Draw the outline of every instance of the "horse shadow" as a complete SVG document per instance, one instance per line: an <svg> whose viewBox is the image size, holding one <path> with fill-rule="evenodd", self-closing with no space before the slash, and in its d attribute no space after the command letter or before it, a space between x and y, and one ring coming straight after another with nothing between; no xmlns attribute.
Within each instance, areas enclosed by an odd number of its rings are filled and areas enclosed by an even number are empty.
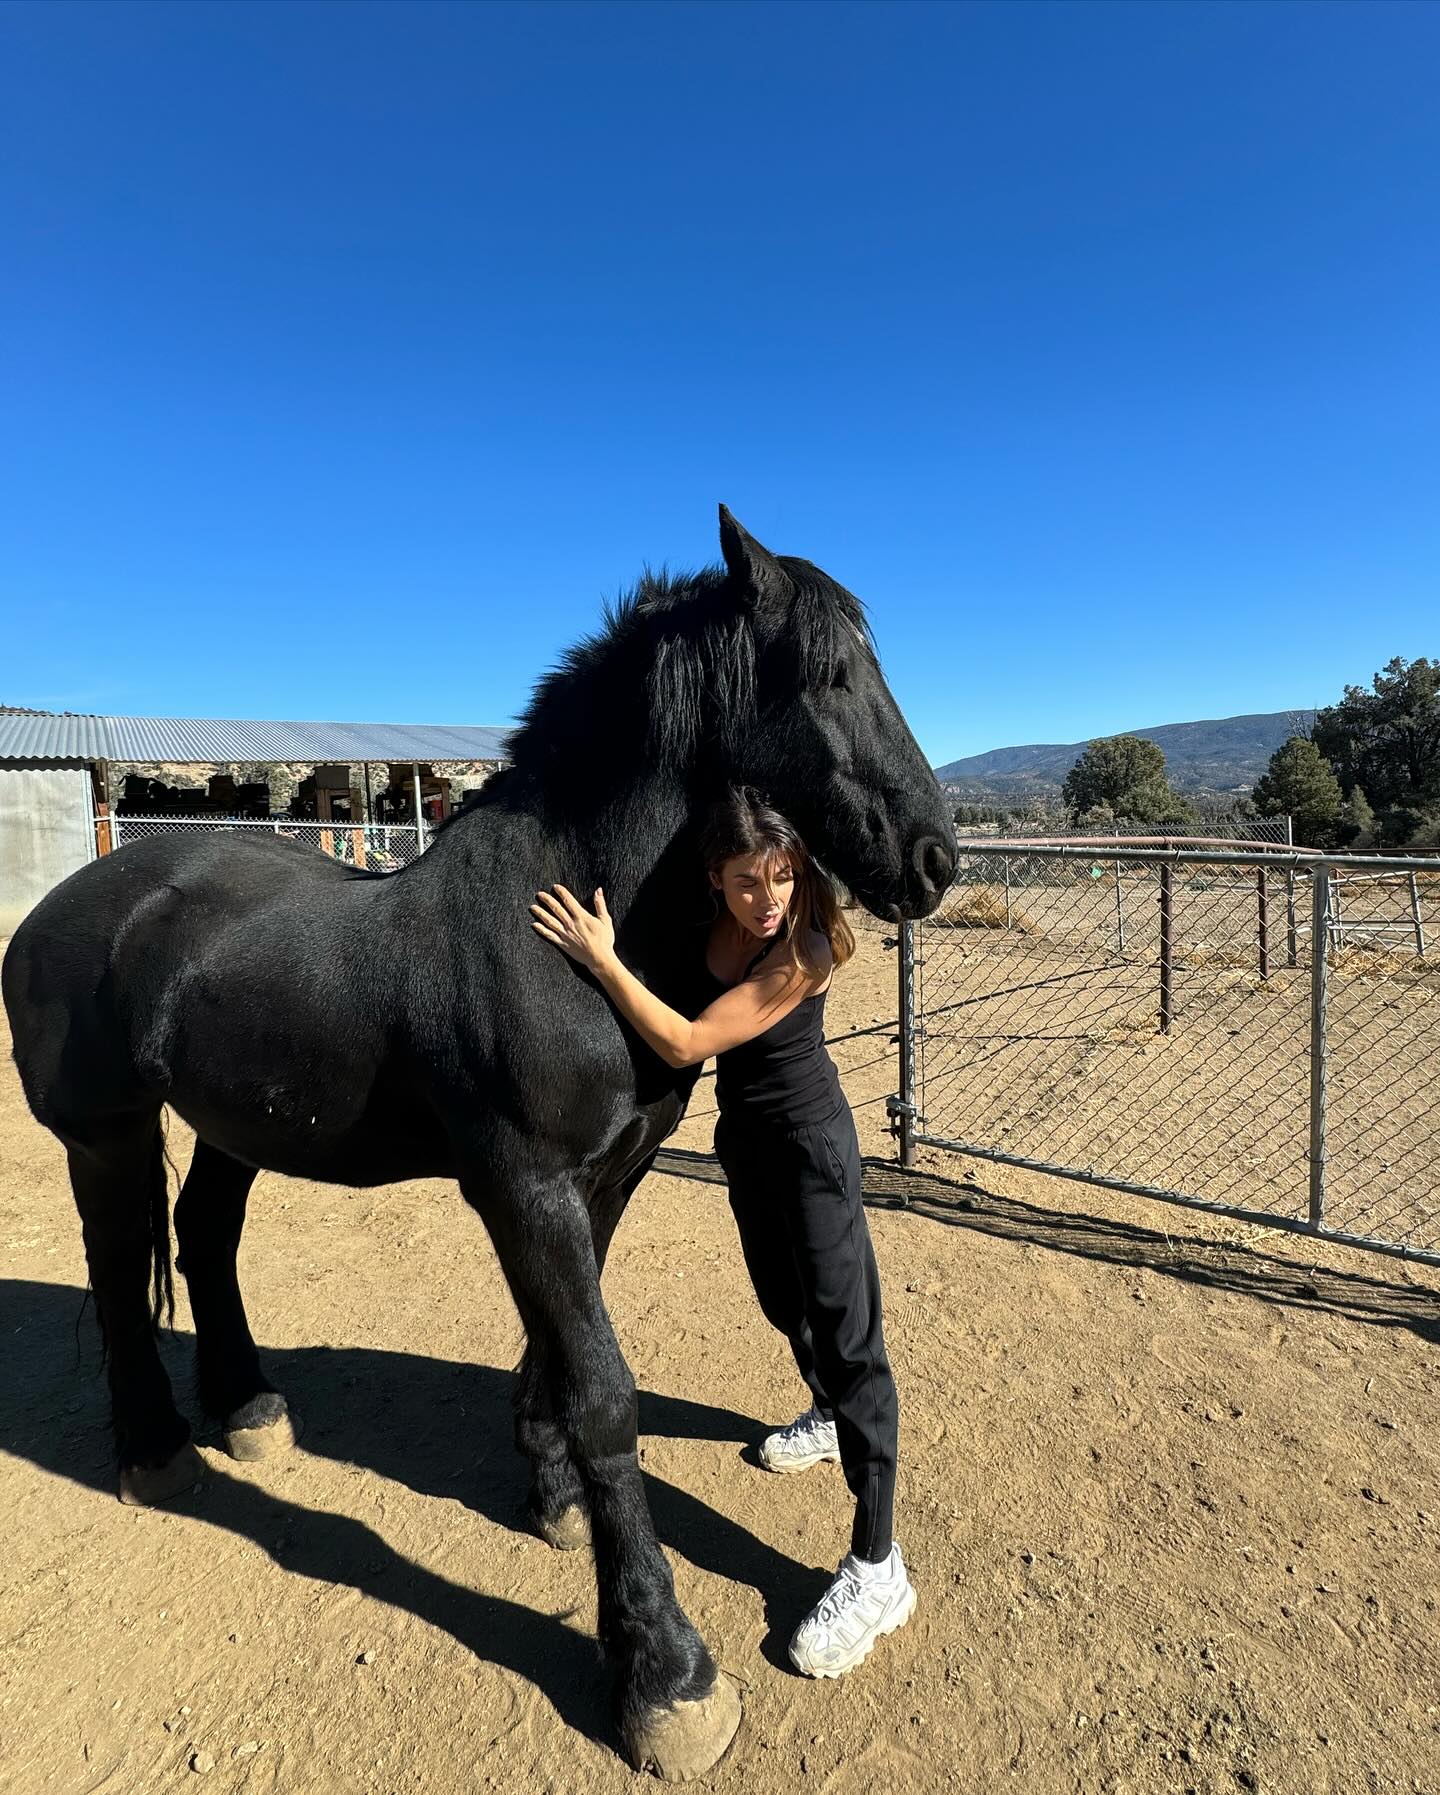
<svg viewBox="0 0 1440 1795"><path fill-rule="evenodd" d="M494 1526L530 1536L525 1507L529 1470L511 1442L513 1373L494 1367L365 1347L261 1349L267 1370L305 1422L302 1450L393 1480L422 1496L454 1499ZM203 1484L171 1507L252 1541L289 1573L369 1594L442 1629L475 1656L512 1670L538 1687L567 1725L612 1749L619 1749L592 1640L566 1624L569 1612L551 1616L466 1587L409 1561L364 1521L297 1503L229 1473L211 1456ZM71 1285L0 1279L6 1350L0 1360L0 1449L113 1499L116 1486L108 1403L93 1320L80 1324L81 1295ZM755 1588L764 1600L768 1631L760 1649L768 1661L788 1671L788 1634L825 1585L825 1573L792 1560L689 1493L646 1471L646 1492L660 1541L702 1569ZM763 1431L756 1422L727 1408L646 1391L639 1396L641 1435L733 1443L749 1456ZM200 1415L192 1394L193 1335L176 1330L163 1337L160 1351L184 1412ZM196 1425L200 1444L219 1444L215 1428Z"/></svg>

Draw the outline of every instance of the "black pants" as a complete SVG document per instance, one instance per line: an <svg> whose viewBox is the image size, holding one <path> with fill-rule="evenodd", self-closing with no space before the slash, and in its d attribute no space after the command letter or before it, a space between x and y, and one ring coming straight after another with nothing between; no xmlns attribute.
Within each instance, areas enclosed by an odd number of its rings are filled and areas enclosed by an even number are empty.
<svg viewBox="0 0 1440 1795"><path fill-rule="evenodd" d="M857 1502L851 1549L859 1558L883 1560L891 1548L897 1455L898 1403L884 1345L878 1272L862 1205L859 1145L851 1112L844 1106L824 1122L788 1128L721 1115L714 1144L726 1177L746 1263L764 1316L788 1339L798 1367L823 1415L834 1420L845 1478Z"/></svg>

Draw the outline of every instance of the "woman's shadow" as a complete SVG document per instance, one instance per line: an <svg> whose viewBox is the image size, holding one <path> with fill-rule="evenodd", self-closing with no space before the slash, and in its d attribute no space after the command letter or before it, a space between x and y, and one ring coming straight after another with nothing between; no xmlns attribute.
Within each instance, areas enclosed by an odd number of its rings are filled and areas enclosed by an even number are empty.
<svg viewBox="0 0 1440 1795"><path fill-rule="evenodd" d="M305 1421L302 1450L374 1472L425 1496L457 1500L494 1525L524 1533L527 1468L511 1443L513 1374L499 1368L381 1350L319 1347L262 1350L267 1370ZM469 1651L524 1676L551 1700L565 1723L613 1748L616 1742L591 1641L558 1618L456 1584L405 1559L365 1522L288 1501L218 1468L212 1455L205 1483L173 1505L196 1519L246 1537L294 1574L355 1588L442 1628ZM0 1279L6 1350L0 1362L0 1448L111 1497L116 1489L106 1392L93 1317L79 1318L80 1297L73 1286ZM647 1496L660 1540L703 1570L751 1585L763 1596L769 1628L761 1650L770 1662L788 1669L785 1641L826 1580L821 1572L798 1564L689 1493L647 1472ZM762 1430L750 1419L716 1406L643 1391L640 1397L641 1434L725 1442L753 1451ZM173 1332L160 1347L183 1413L200 1416L191 1392L193 1336ZM201 1444L219 1443L215 1430L196 1425ZM752 1475L737 1462L736 1477Z"/></svg>

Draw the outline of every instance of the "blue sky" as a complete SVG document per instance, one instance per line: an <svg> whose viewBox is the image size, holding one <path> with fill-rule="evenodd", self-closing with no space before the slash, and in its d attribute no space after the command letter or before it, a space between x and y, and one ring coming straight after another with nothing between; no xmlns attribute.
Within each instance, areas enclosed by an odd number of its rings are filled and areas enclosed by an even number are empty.
<svg viewBox="0 0 1440 1795"><path fill-rule="evenodd" d="M1078 739L1124 727L1326 702L1391 657L1440 652L1440 107L1440 6L947 4L142 5L106 2L0 8L0 702L112 712L504 723L542 670L647 563L713 560L718 499L775 549L814 558L868 601L893 689L935 762L1017 741Z"/></svg>

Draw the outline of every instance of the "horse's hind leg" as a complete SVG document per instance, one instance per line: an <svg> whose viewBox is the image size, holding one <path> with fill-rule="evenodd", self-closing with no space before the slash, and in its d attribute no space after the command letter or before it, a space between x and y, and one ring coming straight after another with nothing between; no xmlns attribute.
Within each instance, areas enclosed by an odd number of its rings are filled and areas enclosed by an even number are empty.
<svg viewBox="0 0 1440 1795"><path fill-rule="evenodd" d="M238 1281L237 1260L248 1196L256 1171L199 1139L174 1212L180 1268L186 1280L196 1331L198 1393L206 1412L221 1419L226 1450L239 1460L267 1457L294 1444L298 1432L284 1397L265 1378L246 1316Z"/></svg>
<svg viewBox="0 0 1440 1795"><path fill-rule="evenodd" d="M595 1249L584 1209L575 1190L559 1179L508 1191L501 1199L467 1177L464 1191L486 1220L527 1331L540 1347L535 1361L549 1378L551 1402L585 1495L591 1518L599 1594L599 1626L602 1645L617 1672L621 1731L634 1763L654 1766L667 1780L687 1780L708 1770L727 1748L740 1721L740 1703L732 1682L718 1675L710 1655L676 1600L673 1579L655 1536L636 1455L636 1392L601 1299Z"/></svg>
<svg viewBox="0 0 1440 1795"><path fill-rule="evenodd" d="M203 1462L190 1441L190 1427L174 1406L170 1383L158 1356L154 1331L169 1290L169 1204L159 1116L99 1145L69 1147L69 1166L107 1358L122 1501L139 1505L157 1504L194 1485L203 1473Z"/></svg>
<svg viewBox="0 0 1440 1795"><path fill-rule="evenodd" d="M530 1339L522 1359L514 1394L516 1445L530 1462L532 1478L529 1500L530 1519L544 1540L559 1551L574 1550L590 1543L591 1530L583 1483L572 1461L564 1431L556 1417L550 1394L550 1380L538 1340ZM650 1169L656 1153L652 1150L640 1165L619 1182L596 1192L588 1206L592 1243L598 1275L603 1275L605 1260L614 1231L634 1191Z"/></svg>

